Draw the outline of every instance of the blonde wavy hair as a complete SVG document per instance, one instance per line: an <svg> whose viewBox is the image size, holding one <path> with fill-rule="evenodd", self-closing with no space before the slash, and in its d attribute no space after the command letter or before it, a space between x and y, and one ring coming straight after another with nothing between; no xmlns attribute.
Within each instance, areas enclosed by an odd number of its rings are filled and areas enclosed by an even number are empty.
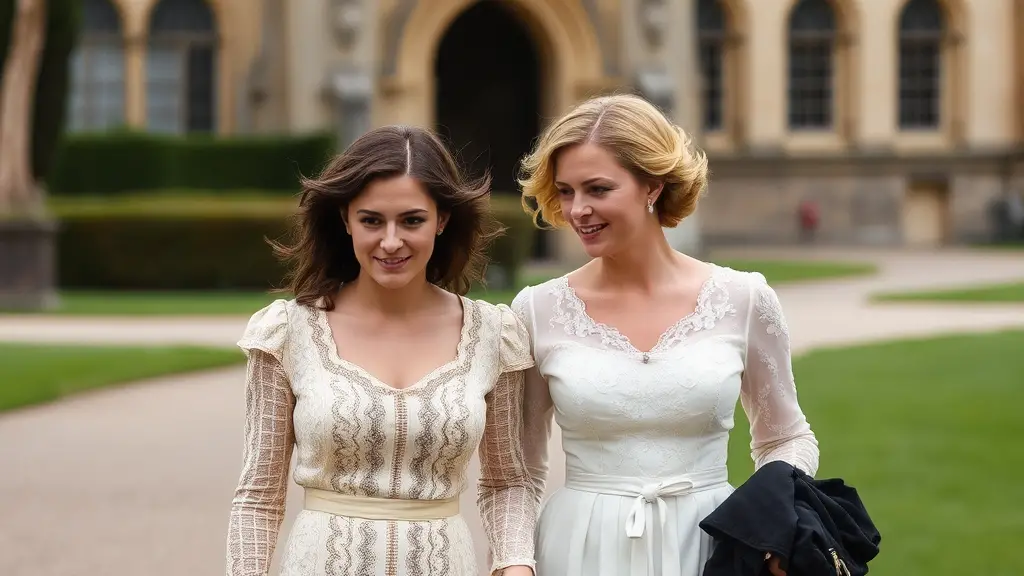
<svg viewBox="0 0 1024 576"><path fill-rule="evenodd" d="M708 182L708 161L706 155L694 146L691 137L681 128L669 121L661 111L639 96L623 94L592 98L582 103L553 123L543 132L533 151L522 160L519 182L523 189L522 204L539 227L541 218L553 227L564 227L568 224L561 210L558 191L554 183L555 162L559 153L568 146L585 143L593 143L611 152L621 165L641 181L662 182L664 187L655 204L660 223L663 227L674 227L694 212Z"/></svg>

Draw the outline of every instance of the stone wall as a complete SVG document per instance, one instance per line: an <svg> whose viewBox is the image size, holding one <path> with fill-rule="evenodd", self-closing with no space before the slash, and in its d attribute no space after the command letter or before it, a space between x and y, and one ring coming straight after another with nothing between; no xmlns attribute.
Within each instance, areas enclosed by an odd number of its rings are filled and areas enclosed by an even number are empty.
<svg viewBox="0 0 1024 576"><path fill-rule="evenodd" d="M899 246L903 244L903 216L905 191L916 180L932 180L942 183L948 191L949 244L960 244L987 240L991 232L989 204L1024 178L1011 178L1013 164L1009 153L1000 153L906 158L880 155L836 158L738 156L712 160L711 186L700 207L702 234L709 245L740 244L792 244L800 241L799 206L804 200L816 203L820 213L820 225L814 242L829 245Z"/></svg>
<svg viewBox="0 0 1024 576"><path fill-rule="evenodd" d="M800 237L798 210L801 202L810 201L817 205L822 216L816 241L831 244L895 244L899 242L899 209L903 186L901 179L889 176L860 178L845 176L794 177L736 178L723 177L715 179L700 207L705 240L710 244L733 243L796 243Z"/></svg>
<svg viewBox="0 0 1024 576"><path fill-rule="evenodd" d="M951 229L952 240L957 243L972 243L983 242L991 238L992 224L990 220L991 203L1000 198L1008 190L1009 180L1002 174L990 174L988 175L963 175L954 177L951 193Z"/></svg>

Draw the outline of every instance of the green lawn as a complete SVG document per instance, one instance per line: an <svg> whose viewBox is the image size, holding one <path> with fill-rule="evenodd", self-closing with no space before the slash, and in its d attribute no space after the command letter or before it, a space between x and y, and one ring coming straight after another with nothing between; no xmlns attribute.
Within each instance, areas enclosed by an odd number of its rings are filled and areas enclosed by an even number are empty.
<svg viewBox="0 0 1024 576"><path fill-rule="evenodd" d="M739 270L761 272L770 284L780 284L804 281L826 280L873 274L877 271L875 266L865 263L823 262L804 260L785 261L781 260L759 260L725 259L715 263Z"/></svg>
<svg viewBox="0 0 1024 576"><path fill-rule="evenodd" d="M898 293L887 293L876 295L873 300L880 301L897 301L902 302L911 301L958 302L998 303L1024 303L1024 282L980 286L968 288L944 290Z"/></svg>
<svg viewBox="0 0 1024 576"><path fill-rule="evenodd" d="M119 347L97 346L61 346L0 343L0 411L51 401L77 392L169 374L214 368L244 362L244 357L238 350L189 347Z"/></svg>
<svg viewBox="0 0 1024 576"><path fill-rule="evenodd" d="M59 307L51 312L57 314L78 316L119 315L250 315L282 295L258 292L136 292L66 291L61 294Z"/></svg>
<svg viewBox="0 0 1024 576"><path fill-rule="evenodd" d="M1024 330L987 335L961 336L812 352L794 362L801 403L818 437L822 454L818 478L842 477L859 491L882 535L881 554L871 566L871 574L957 576L968 574L991 576L1019 576L1023 567L1018 549L1024 540L1024 506L1020 497L1021 479L1024 475L1024 453L1019 444L1024 435L1024 420L1019 412L1024 400ZM751 471L746 420L739 408L730 453L732 482L742 482Z"/></svg>
<svg viewBox="0 0 1024 576"><path fill-rule="evenodd" d="M510 289L480 290L472 291L466 296L471 299L480 299L495 304L510 304L520 289ZM547 278L533 280L523 285L540 283L547 280Z"/></svg>

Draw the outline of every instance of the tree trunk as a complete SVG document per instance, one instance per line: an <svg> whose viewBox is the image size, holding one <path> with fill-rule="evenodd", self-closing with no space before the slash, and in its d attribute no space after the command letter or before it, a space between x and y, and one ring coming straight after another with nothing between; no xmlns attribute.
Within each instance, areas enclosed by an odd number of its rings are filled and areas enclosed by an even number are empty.
<svg viewBox="0 0 1024 576"><path fill-rule="evenodd" d="M39 210L41 202L32 173L31 152L31 139L34 97L46 29L46 0L17 0L2 82L0 86L0 214L30 214Z"/></svg>

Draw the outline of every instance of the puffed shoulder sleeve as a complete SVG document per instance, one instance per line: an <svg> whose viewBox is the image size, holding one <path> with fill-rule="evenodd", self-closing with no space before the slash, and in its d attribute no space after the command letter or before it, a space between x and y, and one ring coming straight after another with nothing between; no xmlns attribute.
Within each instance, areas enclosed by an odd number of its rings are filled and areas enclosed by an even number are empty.
<svg viewBox="0 0 1024 576"><path fill-rule="evenodd" d="M534 366L534 360L531 353L530 336L523 322L512 310L508 305L500 304L498 308L501 315L501 336L500 349L501 371L503 373L525 370Z"/></svg>
<svg viewBox="0 0 1024 576"><path fill-rule="evenodd" d="M283 355L288 333L288 312L289 302L283 299L278 299L252 315L237 346L243 350L248 357L253 350L261 350L267 352L279 362L283 362Z"/></svg>

